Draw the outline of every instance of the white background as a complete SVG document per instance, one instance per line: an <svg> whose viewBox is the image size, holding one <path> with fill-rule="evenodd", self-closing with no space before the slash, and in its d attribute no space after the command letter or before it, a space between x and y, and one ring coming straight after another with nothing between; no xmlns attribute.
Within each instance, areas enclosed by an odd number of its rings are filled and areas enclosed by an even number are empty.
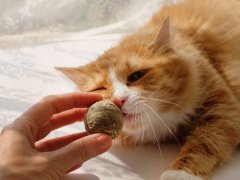
<svg viewBox="0 0 240 180"><path fill-rule="evenodd" d="M50 0L0 0L0 129L12 121L30 106L44 96L57 93L70 92L76 90L75 86L62 75L53 68L56 66L79 66L87 63L94 59L105 50L113 46L117 43L121 36L134 30L141 24L163 4L161 0L142 1L134 0ZM171 145L162 145L160 150L156 147L142 147L131 149L125 149L118 145L114 145L110 151L85 163L82 168L63 178L71 180L77 179L102 180L155 180L159 179L161 172L168 166L169 162L175 158L178 151L178 147ZM240 175L239 169L240 165L240 150L238 149L232 160L214 173L214 180L237 180ZM80 131L84 130L82 124L78 123L58 130L48 136L53 137Z"/></svg>

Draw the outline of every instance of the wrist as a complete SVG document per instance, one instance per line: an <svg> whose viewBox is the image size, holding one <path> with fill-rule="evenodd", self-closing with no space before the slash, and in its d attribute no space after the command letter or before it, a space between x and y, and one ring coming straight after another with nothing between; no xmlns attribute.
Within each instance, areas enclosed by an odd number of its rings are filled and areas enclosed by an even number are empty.
<svg viewBox="0 0 240 180"><path fill-rule="evenodd" d="M23 172L18 171L13 169L14 168L6 167L1 167L0 170L0 180L16 180L14 179L21 180L28 180L33 179L25 176L24 176Z"/></svg>

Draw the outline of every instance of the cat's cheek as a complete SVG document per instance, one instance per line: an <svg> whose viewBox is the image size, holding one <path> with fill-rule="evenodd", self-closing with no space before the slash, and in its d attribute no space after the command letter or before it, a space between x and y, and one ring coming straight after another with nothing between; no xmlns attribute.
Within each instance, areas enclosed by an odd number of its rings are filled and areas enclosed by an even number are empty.
<svg viewBox="0 0 240 180"><path fill-rule="evenodd" d="M183 170L168 170L166 171L161 175L160 180L203 180L203 178L201 177L190 174Z"/></svg>

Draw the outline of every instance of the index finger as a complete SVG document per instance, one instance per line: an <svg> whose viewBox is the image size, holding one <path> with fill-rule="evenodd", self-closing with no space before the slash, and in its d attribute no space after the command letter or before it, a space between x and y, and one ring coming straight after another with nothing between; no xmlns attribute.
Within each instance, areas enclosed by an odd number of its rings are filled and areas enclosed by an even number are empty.
<svg viewBox="0 0 240 180"><path fill-rule="evenodd" d="M50 110L52 115L55 114L60 113L60 112L74 108L79 108L88 107L94 103L102 99L102 96L98 94L90 93L86 93L74 92L76 93L71 93L56 95L51 95L46 97L42 99L39 103L45 103L45 110L49 109Z"/></svg>
<svg viewBox="0 0 240 180"><path fill-rule="evenodd" d="M90 93L82 93L76 92L74 93L69 93L65 94L55 95L48 96L44 98L39 102L34 105L28 110L19 118L17 119L16 123L21 124L26 127L26 123L31 125L31 129L34 130L40 127L49 120L55 114L74 108L88 107L92 104L102 99L101 95Z"/></svg>

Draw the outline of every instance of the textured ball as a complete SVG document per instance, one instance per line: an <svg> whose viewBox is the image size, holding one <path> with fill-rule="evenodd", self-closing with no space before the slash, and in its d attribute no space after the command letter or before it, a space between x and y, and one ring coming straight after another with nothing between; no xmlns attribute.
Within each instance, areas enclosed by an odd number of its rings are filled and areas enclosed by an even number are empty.
<svg viewBox="0 0 240 180"><path fill-rule="evenodd" d="M88 132L92 134L95 133L105 133L107 134L113 139L117 137L121 131L123 127L123 115L119 107L109 100L105 100L97 102L96 103L89 107L89 108L85 116L84 121L85 127Z"/></svg>

